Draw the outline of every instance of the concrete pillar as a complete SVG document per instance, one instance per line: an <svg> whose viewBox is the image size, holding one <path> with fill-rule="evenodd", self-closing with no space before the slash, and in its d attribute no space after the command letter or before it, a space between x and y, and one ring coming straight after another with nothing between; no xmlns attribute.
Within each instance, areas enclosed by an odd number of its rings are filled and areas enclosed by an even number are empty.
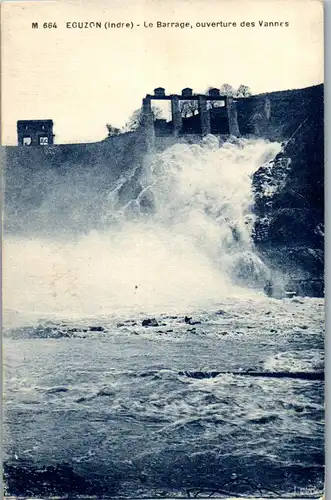
<svg viewBox="0 0 331 500"><path fill-rule="evenodd" d="M171 99L171 110L172 114L173 132L174 137L178 137L181 131L182 127L182 117L181 113L179 100L177 96L172 96Z"/></svg>
<svg viewBox="0 0 331 500"><path fill-rule="evenodd" d="M268 120L270 119L271 111L271 102L269 98L267 96L265 99L264 106L264 110L267 121Z"/></svg>
<svg viewBox="0 0 331 500"><path fill-rule="evenodd" d="M226 99L226 104L228 117L229 127L229 131L230 135L232 135L238 137L240 136L240 132L238 122L237 114L236 103L234 102L232 97L228 96Z"/></svg>
<svg viewBox="0 0 331 500"><path fill-rule="evenodd" d="M209 110L207 108L207 100L205 96L199 96L199 109L201 124L201 131L203 136L211 133L210 116Z"/></svg>
<svg viewBox="0 0 331 500"><path fill-rule="evenodd" d="M147 152L151 151L155 145L155 138L154 119L152 111L151 100L150 98L144 98L142 102L142 122L143 130L145 137Z"/></svg>

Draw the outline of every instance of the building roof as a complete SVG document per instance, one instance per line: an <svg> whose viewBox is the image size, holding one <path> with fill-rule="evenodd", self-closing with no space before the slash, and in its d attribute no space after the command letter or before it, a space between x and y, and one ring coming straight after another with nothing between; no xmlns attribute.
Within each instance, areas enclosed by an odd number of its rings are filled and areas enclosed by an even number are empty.
<svg viewBox="0 0 331 500"><path fill-rule="evenodd" d="M51 119L40 119L36 120L19 120L17 121L17 125L21 125L22 124L26 125L29 124L33 124L33 123L37 124L39 123L44 124L48 123L49 124L53 124L53 120Z"/></svg>

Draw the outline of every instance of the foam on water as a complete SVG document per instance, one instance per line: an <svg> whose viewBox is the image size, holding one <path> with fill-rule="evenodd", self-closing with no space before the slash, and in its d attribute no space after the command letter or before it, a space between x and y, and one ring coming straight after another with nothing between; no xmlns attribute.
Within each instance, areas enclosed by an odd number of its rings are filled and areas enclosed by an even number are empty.
<svg viewBox="0 0 331 500"><path fill-rule="evenodd" d="M103 228L79 236L68 233L64 239L53 233L45 236L16 237L12 235L6 238L4 252L4 287L5 307L13 311L43 314L81 315L109 313L125 309L138 310L196 307L221 298L244 293L245 286L260 285L269 272L256 255L251 240L251 231L253 222L251 176L261 165L275 156L280 151L280 145L262 140L241 139L220 144L217 138L209 136L199 145L176 144L161 153L148 156L139 174L135 194L128 202L121 203L120 188L127 182L132 182L132 174L118 182L110 192L99 219L103 221ZM72 200L74 212L79 213L79 196ZM62 183L63 196L66 197L66 186ZM68 185L68 193L72 192L72 186ZM56 203L51 210L56 213Z"/></svg>

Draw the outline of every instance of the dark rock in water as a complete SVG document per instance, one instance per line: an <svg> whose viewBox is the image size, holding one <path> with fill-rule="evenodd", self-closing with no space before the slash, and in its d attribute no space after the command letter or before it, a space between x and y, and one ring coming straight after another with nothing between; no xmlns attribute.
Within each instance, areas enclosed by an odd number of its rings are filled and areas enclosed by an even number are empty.
<svg viewBox="0 0 331 500"><path fill-rule="evenodd" d="M147 327L155 327L159 326L159 324L155 318L147 318L142 321L142 326Z"/></svg>
<svg viewBox="0 0 331 500"><path fill-rule="evenodd" d="M271 281L269 280L268 280L264 287L264 291L267 296L272 297L273 293L273 285Z"/></svg>
<svg viewBox="0 0 331 500"><path fill-rule="evenodd" d="M60 337L65 338L70 338L72 337L71 333L68 332L70 331L59 331L58 333Z"/></svg>
<svg viewBox="0 0 331 500"><path fill-rule="evenodd" d="M194 321L192 318L192 317L185 316L184 320L186 324L192 325L201 324L201 321Z"/></svg>
<svg viewBox="0 0 331 500"><path fill-rule="evenodd" d="M88 400L89 399L85 397L81 397L76 400L74 401L77 403L79 403L84 402Z"/></svg>
<svg viewBox="0 0 331 500"><path fill-rule="evenodd" d="M68 388L64 387L55 387L50 389L46 392L49 394L54 394L68 392Z"/></svg>
<svg viewBox="0 0 331 500"><path fill-rule="evenodd" d="M72 498L78 495L95 495L98 497L108 494L114 494L118 487L118 478L114 477L106 478L106 482L102 477L99 478L87 479L79 474L68 464L63 463L58 465L42 466L38 468L24 464L16 465L4 464L4 478L8 495L40 497L48 498L52 496L61 496L65 495L68 498Z"/></svg>
<svg viewBox="0 0 331 500"><path fill-rule="evenodd" d="M302 300L295 298L292 300L292 304L293 303L303 304L304 303L303 300Z"/></svg>
<svg viewBox="0 0 331 500"><path fill-rule="evenodd" d="M280 418L276 415L265 415L263 416L251 419L249 419L249 422L255 424L265 424L276 421Z"/></svg>
<svg viewBox="0 0 331 500"><path fill-rule="evenodd" d="M156 208L155 203L155 201L153 193L149 190L145 190L142 195L141 193L138 198L139 200L139 205L141 213L151 214L155 213Z"/></svg>
<svg viewBox="0 0 331 500"><path fill-rule="evenodd" d="M324 277L315 278L296 277L294 278L287 278L287 283L282 286L277 286L271 282L267 282L264 288L264 292L269 296L273 298L280 299L286 298L293 299L293 302L303 303L302 302L293 298L297 296L302 297L306 296L319 297L324 297ZM272 266L279 261L276 254L273 261L269 260L266 260L272 268ZM289 274L292 268L293 275L295 273L295 268L290 267L290 265L286 268Z"/></svg>
<svg viewBox="0 0 331 500"><path fill-rule="evenodd" d="M201 371L180 371L177 375L200 379L205 378L214 378L223 375L231 375L243 377L250 377L254 378L258 377L267 378L285 378L307 380L325 380L325 375L323 371L305 372L294 372L288 371L280 372L256 371L250 368L244 371L239 370L235 371L211 371L207 372Z"/></svg>
<svg viewBox="0 0 331 500"><path fill-rule="evenodd" d="M122 322L117 323L117 328L120 328L125 326L129 327L138 325L137 324L137 322L133 320L125 320Z"/></svg>
<svg viewBox="0 0 331 500"><path fill-rule="evenodd" d="M105 331L105 328L101 326L90 326L89 329L91 332L101 332Z"/></svg>
<svg viewBox="0 0 331 500"><path fill-rule="evenodd" d="M324 297L324 278L310 279L300 279L292 280L290 284L294 291L295 291L295 295L300 296Z"/></svg>

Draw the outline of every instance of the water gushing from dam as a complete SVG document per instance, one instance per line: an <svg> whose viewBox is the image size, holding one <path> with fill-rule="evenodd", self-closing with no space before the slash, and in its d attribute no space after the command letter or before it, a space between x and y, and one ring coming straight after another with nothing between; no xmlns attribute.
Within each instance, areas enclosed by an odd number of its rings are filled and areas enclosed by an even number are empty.
<svg viewBox="0 0 331 500"><path fill-rule="evenodd" d="M41 313L100 314L124 308L147 310L151 308L196 307L232 294L243 293L246 287L260 287L269 272L254 252L251 236L253 222L252 174L264 163L272 159L280 151L280 145L259 139L235 139L221 144L215 136L207 136L198 144L175 144L162 152L149 155L144 160L143 167L134 167L130 173L123 174L104 195L93 189L93 182L80 191L81 185L74 182L74 177L56 178L37 210L32 215L36 221L58 220L62 230L61 238L54 229L47 235L30 234L22 236L11 234L6 237L5 246L4 292L6 309ZM93 217L95 228L84 234L71 234L71 221L90 223L85 211L88 202L91 215L91 206L95 206Z"/></svg>
<svg viewBox="0 0 331 500"><path fill-rule="evenodd" d="M253 221L252 175L259 167L277 154L281 145L260 140L232 139L220 145L216 137L207 137L199 144L176 144L162 152L148 155L139 163L132 154L132 166L114 175L114 163L93 171L93 165L67 165L63 170L35 168L24 184L16 169L16 179L7 190L6 220L16 215L21 231L7 230L5 241L4 278L5 317L4 340L5 363L4 470L8 495L47 498L87 495L100 498L190 498L225 492L227 497L278 496L315 496L323 489L323 383L307 376L323 371L324 304L320 299L302 298L275 300L259 292L269 272L255 251L251 236ZM258 377L259 372L279 372L280 378ZM288 378L288 372L305 372L306 378ZM13 187L21 187L21 199L12 197Z"/></svg>

